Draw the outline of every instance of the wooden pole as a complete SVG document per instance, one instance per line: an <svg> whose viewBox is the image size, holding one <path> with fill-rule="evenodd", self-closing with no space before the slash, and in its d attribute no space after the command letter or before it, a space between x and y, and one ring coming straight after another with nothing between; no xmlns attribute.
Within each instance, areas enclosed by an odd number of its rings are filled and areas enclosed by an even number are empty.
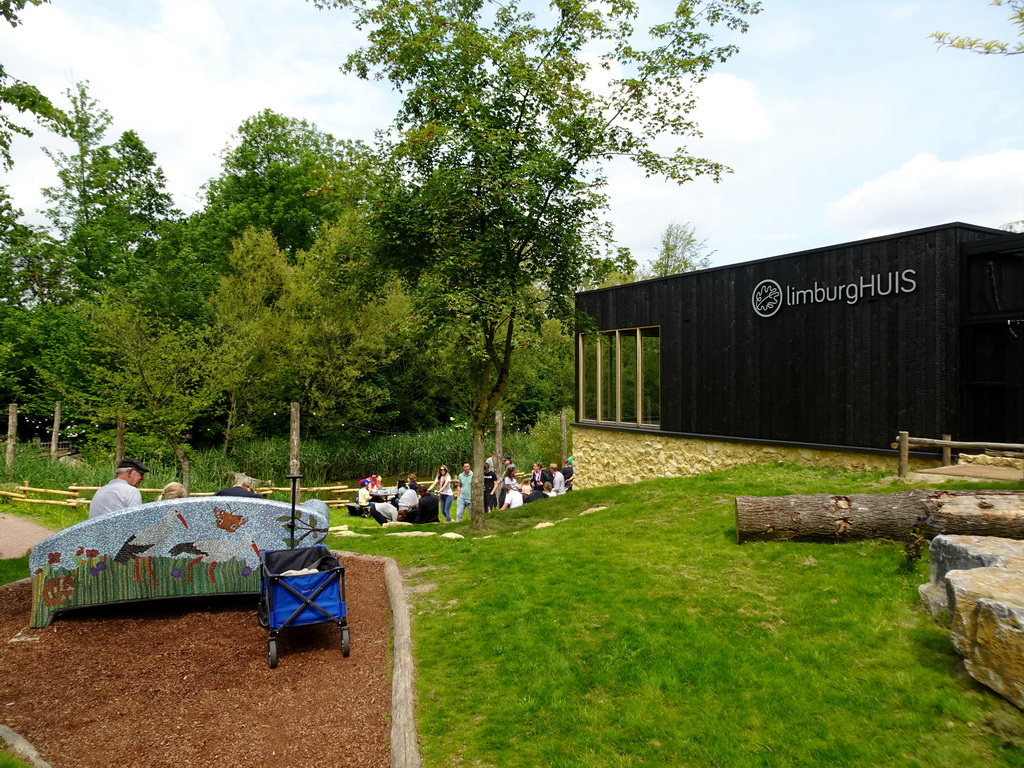
<svg viewBox="0 0 1024 768"><path fill-rule="evenodd" d="M54 418L51 436L51 458L57 457L56 456L58 448L61 416L61 401L55 401L54 412Z"/></svg>
<svg viewBox="0 0 1024 768"><path fill-rule="evenodd" d="M560 418L561 456L561 467L566 466L568 454L567 443L567 418L565 409L561 409Z"/></svg>
<svg viewBox="0 0 1024 768"><path fill-rule="evenodd" d="M503 442L503 415L501 411L495 411L495 450L498 466L494 467L495 472L501 476L499 469L501 465L500 463L504 457Z"/></svg>
<svg viewBox="0 0 1024 768"><path fill-rule="evenodd" d="M952 447L947 445L948 446L943 446L942 453L942 460L943 466L952 466ZM942 441L952 441L952 434L942 434Z"/></svg>
<svg viewBox="0 0 1024 768"><path fill-rule="evenodd" d="M909 433L905 431L898 432L899 454L898 475L900 479L906 479L909 469Z"/></svg>
<svg viewBox="0 0 1024 768"><path fill-rule="evenodd" d="M295 476L300 475L300 408L298 402L292 402L290 406L290 469L289 474Z"/></svg>
<svg viewBox="0 0 1024 768"><path fill-rule="evenodd" d="M9 404L6 455L6 466L8 471L12 470L15 457L15 451L17 436L18 407L16 403Z"/></svg>
<svg viewBox="0 0 1024 768"><path fill-rule="evenodd" d="M123 415L119 413L116 423L116 446L115 467L125 458L125 421Z"/></svg>

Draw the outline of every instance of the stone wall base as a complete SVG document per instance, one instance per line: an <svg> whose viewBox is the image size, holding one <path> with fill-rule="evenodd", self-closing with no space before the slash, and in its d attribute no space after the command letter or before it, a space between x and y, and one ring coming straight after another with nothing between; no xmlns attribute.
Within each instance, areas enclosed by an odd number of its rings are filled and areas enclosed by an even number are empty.
<svg viewBox="0 0 1024 768"><path fill-rule="evenodd" d="M958 457L957 464L969 464L985 466L991 466L1015 468L1024 470L1024 459L995 456L991 456L984 454L971 454L961 453Z"/></svg>
<svg viewBox="0 0 1024 768"><path fill-rule="evenodd" d="M648 433L628 432L577 425L573 426L574 485L578 488L596 487L656 478L690 476L753 463L787 463L857 471L886 471L896 474L898 461L896 456L709 440ZM912 459L913 468L940 467L941 461Z"/></svg>

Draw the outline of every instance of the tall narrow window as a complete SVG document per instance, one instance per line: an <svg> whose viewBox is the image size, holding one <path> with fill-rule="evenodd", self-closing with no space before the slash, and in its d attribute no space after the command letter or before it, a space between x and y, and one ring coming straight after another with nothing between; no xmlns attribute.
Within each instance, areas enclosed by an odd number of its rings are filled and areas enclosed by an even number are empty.
<svg viewBox="0 0 1024 768"><path fill-rule="evenodd" d="M600 333L600 397L599 401L600 421L617 421L617 381L616 332Z"/></svg>
<svg viewBox="0 0 1024 768"><path fill-rule="evenodd" d="M660 425L660 328L654 327L640 329L641 361L641 423L645 425Z"/></svg>
<svg viewBox="0 0 1024 768"><path fill-rule="evenodd" d="M585 420L598 420L598 366L597 333L581 334L582 344L582 389L581 418Z"/></svg>
<svg viewBox="0 0 1024 768"><path fill-rule="evenodd" d="M619 421L633 423L637 422L637 372L638 368L637 353L637 335L635 330L619 331L620 373Z"/></svg>

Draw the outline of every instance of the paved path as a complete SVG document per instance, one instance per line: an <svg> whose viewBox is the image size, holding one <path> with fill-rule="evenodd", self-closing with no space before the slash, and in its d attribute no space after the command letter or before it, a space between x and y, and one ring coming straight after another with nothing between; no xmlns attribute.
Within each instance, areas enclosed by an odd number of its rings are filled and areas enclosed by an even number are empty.
<svg viewBox="0 0 1024 768"><path fill-rule="evenodd" d="M930 475L938 475L951 478L970 480L989 480L1013 482L1022 480L1022 473L1020 469L986 465L962 464L930 469L914 470L917 474Z"/></svg>
<svg viewBox="0 0 1024 768"><path fill-rule="evenodd" d="M9 514L0 514L0 559L4 559L20 557L41 541L51 535L53 532L22 517Z"/></svg>

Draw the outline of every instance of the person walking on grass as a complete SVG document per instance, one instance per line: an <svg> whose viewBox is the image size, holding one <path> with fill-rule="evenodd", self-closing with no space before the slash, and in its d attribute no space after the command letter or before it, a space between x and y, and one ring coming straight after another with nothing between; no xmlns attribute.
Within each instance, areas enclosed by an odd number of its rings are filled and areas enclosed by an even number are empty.
<svg viewBox="0 0 1024 768"><path fill-rule="evenodd" d="M471 498L471 490L473 474L470 462L467 461L462 463L463 472L458 475L457 479L459 483L459 495L457 501L456 523L462 522L463 515L466 509L470 508Z"/></svg>

